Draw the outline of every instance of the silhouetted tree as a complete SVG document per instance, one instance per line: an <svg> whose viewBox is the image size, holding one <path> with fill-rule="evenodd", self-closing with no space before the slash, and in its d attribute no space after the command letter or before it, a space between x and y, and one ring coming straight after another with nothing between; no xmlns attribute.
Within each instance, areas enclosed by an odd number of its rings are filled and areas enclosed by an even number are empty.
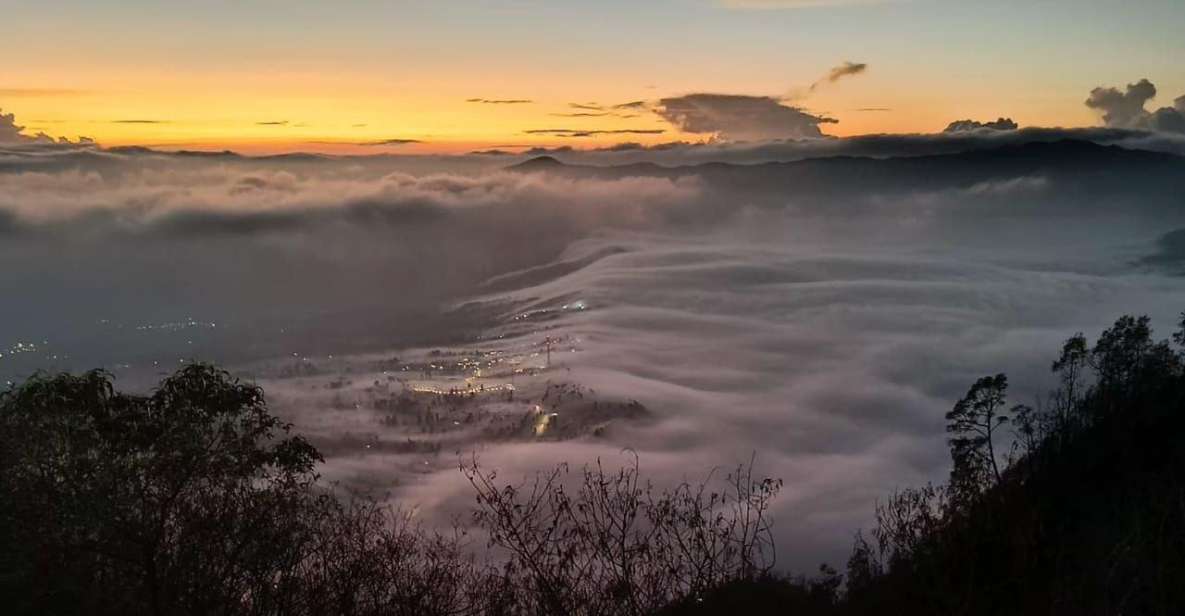
<svg viewBox="0 0 1185 616"><path fill-rule="evenodd" d="M641 479L636 460L634 465L607 472L600 463L584 469L571 487L565 465L522 486L497 486L496 475L470 463L462 468L476 490L479 507L473 517L488 535L491 546L505 552L509 559L505 574L512 585L523 590L519 607L522 613L562 615L651 615L667 605L742 580L752 580L770 572L775 561L768 509L781 485L779 480L753 477L752 465L742 466L727 476L722 489L711 489L711 484L683 484L662 492Z"/></svg>
<svg viewBox="0 0 1185 616"><path fill-rule="evenodd" d="M999 482L1001 477L995 449L994 436L997 429L1010 419L1003 411L1006 401L1007 379L1004 373L980 378L946 416L948 422L947 431L954 435L949 441L953 463L950 482L952 500L956 507L969 503L984 491Z"/></svg>
<svg viewBox="0 0 1185 616"><path fill-rule="evenodd" d="M754 582L770 573L774 560L768 508L781 482L753 477L752 465L740 467L715 490L709 482L659 492L642 480L636 464L614 473L587 467L573 493L561 482L566 466L539 478L532 491L494 484L494 474L471 464L464 469L477 491L479 507L474 518L495 546L509 555L482 562L466 547L464 526L441 533L420 527L398 510L357 494L341 498L317 483L318 451L268 412L262 390L211 366L192 365L167 378L149 396L118 393L105 372L35 377L0 394L0 546L0 605L14 614L164 614L408 616L579 614L651 614L689 597L704 597L732 583ZM839 578L825 570L821 578L793 586L794 592L812 597L834 596Z"/></svg>
<svg viewBox="0 0 1185 616"><path fill-rule="evenodd" d="M1084 392L1084 382L1091 355L1086 338L1082 333L1077 333L1064 342L1059 358L1052 363L1051 370L1058 376L1058 385L1051 396L1052 408L1052 415L1046 425L1042 426L1039 431L1063 435L1076 428L1077 419L1074 415Z"/></svg>
<svg viewBox="0 0 1185 616"><path fill-rule="evenodd" d="M1080 333L1067 340L1051 367L1058 380L1045 408L1019 405L1004 412L1007 381L1002 375L980 379L948 415L953 464L950 485L900 491L877 509L876 552L858 535L849 564L849 584L845 607L850 613L1017 614L1179 614L1185 600L1185 496L1180 470L1185 466L1185 371L1181 353L1167 341L1154 341L1148 318L1123 316L1101 334L1093 348ZM1009 456L1000 459L994 451L994 432L1010 414L1016 440ZM1185 314L1172 342L1185 347ZM947 493L950 503L934 505L930 494Z"/></svg>
<svg viewBox="0 0 1185 616"><path fill-rule="evenodd" d="M949 506L949 494L945 487L928 484L919 488L906 488L895 492L886 501L877 503L875 511L877 526L873 534L878 543L879 557L892 568L917 560L918 555L925 549L927 541L938 532L944 523L945 513Z"/></svg>
<svg viewBox="0 0 1185 616"><path fill-rule="evenodd" d="M95 371L79 376L36 376L0 395L0 481L4 495L3 528L8 549L28 550L26 557L37 565L0 575L6 594L23 596L30 611L60 612L83 606L92 613L201 613L234 611L244 596L260 593L293 564L327 501L310 492L320 455L301 437L288 435L289 428L267 412L261 391L209 366L193 365L166 379L150 397L115 393L107 374Z"/></svg>
<svg viewBox="0 0 1185 616"><path fill-rule="evenodd" d="M1171 338L1174 344L1175 344L1179 347L1185 348L1185 310L1179 316L1176 324L1178 329L1172 334Z"/></svg>
<svg viewBox="0 0 1185 616"><path fill-rule="evenodd" d="M857 530L853 543L853 547L847 563L847 589L849 594L859 594L866 591L873 586L874 582L884 574L884 568L874 547L866 541L862 532Z"/></svg>
<svg viewBox="0 0 1185 616"><path fill-rule="evenodd" d="M149 396L118 393L105 372L35 377L0 394L0 605L13 614L123 614L531 616L544 615L614 616L795 613L809 615L889 613L984 615L1011 614L1180 614L1185 601L1185 446L1185 314L1172 341L1154 341L1147 317L1121 317L1092 348L1081 333L1069 339L1051 366L1058 380L1047 407L1006 406L1007 380L1003 374L979 379L947 415L953 466L949 484L906 489L877 504L871 543L857 532L845 579L825 564L814 578L776 574L769 509L781 482L755 476L751 463L722 478L657 490L642 478L637 462L612 472L597 464L571 474L565 465L522 485L504 485L474 462L461 466L478 496L473 520L492 550L480 561L466 543L466 526L439 532L421 527L399 510L358 494L343 498L317 483L318 452L267 411L262 391L210 366L190 366L167 378ZM996 452L996 431L1011 422L1016 440L1006 457Z"/></svg>

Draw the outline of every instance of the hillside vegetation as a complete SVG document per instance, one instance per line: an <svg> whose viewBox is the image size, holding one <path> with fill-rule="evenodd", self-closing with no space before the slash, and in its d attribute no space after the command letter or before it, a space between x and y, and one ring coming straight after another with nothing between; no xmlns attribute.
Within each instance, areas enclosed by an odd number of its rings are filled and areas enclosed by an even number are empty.
<svg viewBox="0 0 1185 616"><path fill-rule="evenodd" d="M1051 364L1057 386L1037 407L1009 403L1005 374L981 377L946 416L953 467L948 482L899 491L876 506L876 528L858 533L844 574L825 564L812 578L776 573L768 510L782 484L743 466L708 483L656 489L632 466L617 470L561 467L522 484L505 484L473 459L460 464L477 497L472 515L449 532L424 529L402 512L362 495L337 493L317 481L318 450L269 413L262 390L209 365L192 365L167 378L148 396L119 393L106 372L35 376L0 395L0 604L11 614L458 614L637 615L650 614L1180 614L1185 607L1185 318L1171 340L1155 341L1147 318L1124 316L1091 343L1082 334L1070 338Z"/></svg>

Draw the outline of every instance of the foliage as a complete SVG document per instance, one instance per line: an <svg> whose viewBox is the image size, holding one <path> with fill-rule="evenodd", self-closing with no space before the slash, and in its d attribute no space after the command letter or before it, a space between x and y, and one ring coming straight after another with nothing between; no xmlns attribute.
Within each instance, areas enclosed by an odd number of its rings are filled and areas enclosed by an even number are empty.
<svg viewBox="0 0 1185 616"><path fill-rule="evenodd" d="M1057 387L1035 407L1008 404L1005 374L978 379L946 416L952 460L949 484L901 489L876 506L876 528L857 533L845 576L825 565L811 578L776 572L769 512L782 483L754 475L752 462L722 476L660 490L642 477L638 462L614 470L597 463L574 472L565 465L520 484L504 484L474 460L460 466L477 496L471 522L443 533L423 528L400 511L361 495L338 495L317 482L318 451L268 412L262 391L210 366L187 366L144 397L116 392L108 374L38 375L0 394L0 602L13 614L569 615L843 614L1179 614L1185 600L1185 359L1185 314L1170 341L1155 341L1147 317L1121 317L1092 344L1080 333L1068 339L1051 367ZM471 531L489 543L482 559L468 537Z"/></svg>
<svg viewBox="0 0 1185 616"><path fill-rule="evenodd" d="M305 523L309 513L327 505L310 492L319 455L302 437L288 435L288 427L267 413L262 392L207 366L191 366L166 379L150 397L130 396L114 392L108 375L94 371L81 376L38 376L0 396L0 480L5 498L1 523L6 543L35 565L32 569L4 572L3 591L30 607L41 606L55 612L63 606L83 606L94 614L135 611L207 613L238 603L242 595L269 585L276 570L296 558L311 529Z"/></svg>
<svg viewBox="0 0 1185 616"><path fill-rule="evenodd" d="M781 482L753 477L751 466L741 466L717 488L711 481L660 492L642 480L637 465L610 473L599 464L583 470L569 493L566 467L537 478L532 490L500 485L474 461L463 467L479 498L473 521L508 558L475 559L462 525L445 534L423 528L401 512L362 495L337 496L317 483L318 451L268 411L262 390L211 366L192 365L165 379L149 396L117 393L108 374L97 370L81 375L38 375L0 394L0 541L0 601L14 614L282 614L287 615L648 614L674 602L767 574L774 563L768 510Z"/></svg>
<svg viewBox="0 0 1185 616"><path fill-rule="evenodd" d="M1185 314L1179 331L1168 341L1153 341L1149 318L1124 316L1101 334L1092 348L1081 333L1069 338L1051 367L1058 385L1039 408L1017 405L1005 412L1007 380L1002 374L979 379L948 415L953 466L950 485L903 490L878 506L875 547L858 535L849 564L849 586L844 609L857 614L873 611L945 614L1175 614L1185 606L1185 509L1185 442L1181 439L1185 418ZM1009 421L1014 427L1011 454L1000 458L998 427Z"/></svg>
<svg viewBox="0 0 1185 616"><path fill-rule="evenodd" d="M479 507L473 518L488 534L491 546L505 551L510 559L505 573L516 587L530 590L520 596L522 612L534 614L603 614L648 615L671 603L740 580L750 580L769 573L775 563L768 510L782 483L768 478L754 479L751 466L741 466L727 476L723 490L711 490L708 481L697 485L685 483L663 492L641 479L636 457L634 465L610 473L600 463L582 470L572 491L566 465L526 485L497 487L494 474L485 472L473 462L462 469L476 490Z"/></svg>
<svg viewBox="0 0 1185 616"><path fill-rule="evenodd" d="M0 592L11 613L163 614L445 614L465 600L459 579L479 581L455 540L420 531L398 513L366 499L342 501L317 486L318 451L268 412L262 391L210 366L192 365L165 379L149 397L116 393L107 374L97 371L79 375L38 375L0 395L0 533L8 549L0 566Z"/></svg>
<svg viewBox="0 0 1185 616"><path fill-rule="evenodd" d="M955 435L949 440L953 464L949 486L954 507L964 507L973 504L980 494L1000 482L1000 474L994 440L996 430L1011 418L1001 412L1006 403L1007 377L1003 374L981 377L945 417L948 421L947 431Z"/></svg>

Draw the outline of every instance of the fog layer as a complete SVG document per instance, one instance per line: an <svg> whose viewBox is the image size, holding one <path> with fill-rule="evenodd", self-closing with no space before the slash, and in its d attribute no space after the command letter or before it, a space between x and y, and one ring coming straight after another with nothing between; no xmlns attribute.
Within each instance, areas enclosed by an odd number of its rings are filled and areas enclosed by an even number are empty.
<svg viewBox="0 0 1185 616"><path fill-rule="evenodd" d="M756 456L758 469L788 482L776 513L783 564L803 570L821 559L840 560L854 529L867 522L875 500L894 487L941 477L947 467L942 415L976 377L986 373L1041 374L1058 342L1077 331L1096 332L1121 312L1149 313L1161 324L1185 307L1185 283L1147 258L1165 246L1160 237L1181 226L1181 160L1175 156L1042 139L975 146L971 154L738 166L586 168L545 161L508 169L473 162L436 168L422 161L169 155L60 146L6 151L0 181L0 375L14 380L34 369L106 368L140 383L185 361L216 360L262 382L276 406L327 451L326 478L391 492L437 520L470 498L454 468L457 456L474 454L512 478L559 461L622 460L628 447L657 481L691 477ZM1032 403L1051 383L1016 380L1016 401Z"/></svg>

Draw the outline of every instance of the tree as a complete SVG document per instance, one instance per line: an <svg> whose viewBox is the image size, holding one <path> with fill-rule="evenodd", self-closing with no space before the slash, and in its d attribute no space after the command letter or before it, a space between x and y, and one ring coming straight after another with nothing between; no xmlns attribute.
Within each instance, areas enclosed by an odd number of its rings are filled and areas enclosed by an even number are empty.
<svg viewBox="0 0 1185 616"><path fill-rule="evenodd" d="M1155 395L1156 391L1169 384L1181 370L1181 357L1173 350L1169 341L1153 342L1149 316L1136 317L1125 315L1117 320L1113 326L1101 333L1095 346L1090 353L1090 365L1096 370L1099 412L1108 413L1118 411L1123 401L1146 395Z"/></svg>
<svg viewBox="0 0 1185 616"><path fill-rule="evenodd" d="M980 378L946 416L948 423L946 431L954 435L949 441L953 463L950 482L952 503L957 507L970 503L989 487L998 483L1001 478L994 443L994 433L1000 426L1009 421L1009 417L1002 413L1006 401L1007 379L1004 373Z"/></svg>
<svg viewBox="0 0 1185 616"><path fill-rule="evenodd" d="M509 558L479 562L465 543L465 527L438 532L418 526L409 516L360 494L343 499L317 482L317 450L268 411L262 390L208 365L192 365L167 378L149 396L116 392L109 374L97 370L80 375L40 375L0 393L0 579L0 603L8 614L164 614L406 616L578 614L651 614L680 599L701 597L731 583L753 581L768 574L774 562L768 509L781 484L776 480L755 478L749 465L728 476L720 490L684 484L660 493L642 479L635 464L617 472L586 468L575 491L567 492L562 480L567 467L542 477L532 492L494 485L494 474L472 465L464 468L478 493L476 520L495 546L507 550ZM810 587L818 597L833 596L839 581L832 571Z"/></svg>
<svg viewBox="0 0 1185 616"><path fill-rule="evenodd" d="M739 467L715 490L708 481L695 485L685 483L662 492L643 480L635 463L611 472L598 462L572 478L566 465L523 485L497 485L495 473L483 470L474 461L461 467L477 493L478 508L474 513L475 523L487 533L491 547L506 555L506 582L521 591L516 614L645 616L688 598L695 599L731 583L755 580L771 572L775 558L768 510L782 483L778 480L754 477L751 465Z"/></svg>
<svg viewBox="0 0 1185 616"><path fill-rule="evenodd" d="M849 565L849 613L934 613L953 614L1050 613L1103 614L1131 613L1180 614L1185 598L1180 582L1185 566L1185 494L1180 470L1185 462L1185 371L1180 346L1185 346L1185 314L1173 341L1153 341L1147 317L1123 316L1101 335L1092 349L1080 333L1067 340L1051 367L1059 380L1047 410L1018 405L1006 411L1007 381L1003 375L981 378L947 415L954 466L946 492L949 502L932 507L926 491L902 491L877 508L876 553L858 536ZM995 430L1006 422L1016 429L1012 454L1000 462L993 442Z"/></svg>
<svg viewBox="0 0 1185 616"><path fill-rule="evenodd" d="M872 586L876 579L884 574L883 566L874 548L866 541L862 532L856 531L852 550L847 563L847 589L850 594L858 594L866 591Z"/></svg>
<svg viewBox="0 0 1185 616"><path fill-rule="evenodd" d="M895 492L883 502L878 502L875 511L877 525L872 534L877 542L878 553L873 561L875 570L887 565L887 569L899 568L911 562L919 561L929 542L936 536L946 521L944 515L949 506L949 493L945 487L929 484L919 488L906 488Z"/></svg>
<svg viewBox="0 0 1185 616"><path fill-rule="evenodd" d="M0 395L0 487L7 505L0 512L4 544L25 554L27 566L0 573L5 595L25 597L29 611L56 612L129 613L163 614L233 612L248 598L261 601L302 556L306 541L332 503L312 490L319 453L301 437L288 435L289 427L268 413L262 391L208 365L192 365L167 378L149 397L116 393L109 374L96 370L80 375L38 375Z"/></svg>
<svg viewBox="0 0 1185 616"><path fill-rule="evenodd" d="M1175 344L1179 347L1185 347L1185 312L1183 312L1178 316L1177 326L1177 330L1172 334L1171 338L1174 344Z"/></svg>
<svg viewBox="0 0 1185 616"><path fill-rule="evenodd" d="M1117 393L1129 385L1142 368L1145 355L1152 346L1150 319L1146 316L1134 317L1130 315L1124 315L1118 319L1112 327L1101 333L1095 346L1090 353L1091 366L1096 370L1100 387L1105 391Z"/></svg>
<svg viewBox="0 0 1185 616"><path fill-rule="evenodd" d="M1051 369L1058 377L1058 386L1053 395L1053 425L1047 427L1053 431L1061 433L1072 428L1072 422L1076 419L1072 415L1080 400L1083 392L1085 372L1089 366L1090 352L1086 338L1082 333L1078 333L1065 341L1058 359L1052 363Z"/></svg>

